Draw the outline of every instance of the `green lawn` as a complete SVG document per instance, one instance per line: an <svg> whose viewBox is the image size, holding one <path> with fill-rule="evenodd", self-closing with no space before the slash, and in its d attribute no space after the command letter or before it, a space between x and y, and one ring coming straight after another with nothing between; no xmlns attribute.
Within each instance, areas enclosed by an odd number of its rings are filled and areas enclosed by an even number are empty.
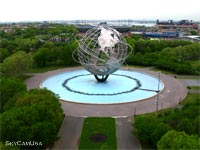
<svg viewBox="0 0 200 150"><path fill-rule="evenodd" d="M195 99L199 99L199 93L191 93L193 94L188 94L185 99L181 102L181 106L182 105L193 103L197 100Z"/></svg>
<svg viewBox="0 0 200 150"><path fill-rule="evenodd" d="M61 66L60 65L56 66L50 66L42 67L38 68L40 67L30 69L30 70L26 72L28 73L41 73L54 70L59 69L67 68L74 67L79 67L80 65L65 66Z"/></svg>
<svg viewBox="0 0 200 150"><path fill-rule="evenodd" d="M114 118L104 117L89 117L84 120L84 123L80 140L79 146L79 150L84 149L96 149L94 150L103 149L116 150L117 148L116 129L115 120ZM92 135L96 135L94 134L102 134L106 136L106 140L103 142L95 142L90 139Z"/></svg>
<svg viewBox="0 0 200 150"><path fill-rule="evenodd" d="M189 86L186 88L193 90L200 90L200 86Z"/></svg>
<svg viewBox="0 0 200 150"><path fill-rule="evenodd" d="M64 67L58 66L50 66L48 67L34 68L33 68L26 73L41 73L53 70L65 68L67 67L62 66Z"/></svg>
<svg viewBox="0 0 200 150"><path fill-rule="evenodd" d="M180 105L184 106L185 104L190 103L194 103L196 100L197 99L199 98L199 94L197 93L189 93L191 94L187 94L187 95L183 101L181 101ZM158 111L158 115L161 116L165 113L169 112L175 109L174 107L169 107L171 108L168 108L161 110ZM152 113L143 114L146 115L156 115L157 112L150 112Z"/></svg>
<svg viewBox="0 0 200 150"><path fill-rule="evenodd" d="M150 68L151 71L160 72L167 75L175 75L175 73L169 71L156 68Z"/></svg>
<svg viewBox="0 0 200 150"><path fill-rule="evenodd" d="M196 67L200 66L200 61L198 60L191 60L193 61L188 61L192 66L196 68Z"/></svg>

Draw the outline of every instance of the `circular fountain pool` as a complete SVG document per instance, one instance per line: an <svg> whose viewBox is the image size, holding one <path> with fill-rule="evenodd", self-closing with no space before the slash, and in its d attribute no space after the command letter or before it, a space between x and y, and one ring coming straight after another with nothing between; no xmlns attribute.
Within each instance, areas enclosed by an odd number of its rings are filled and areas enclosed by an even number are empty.
<svg viewBox="0 0 200 150"><path fill-rule="evenodd" d="M68 101L80 103L95 104L106 104L125 103L130 102L137 101L149 98L154 96L164 89L164 83L156 77L140 72L123 70L119 70L109 76L108 80L105 82L97 82L94 76L85 70L76 70L74 71L66 72L52 76L43 81L40 86L42 88L46 88L59 95L60 99Z"/></svg>

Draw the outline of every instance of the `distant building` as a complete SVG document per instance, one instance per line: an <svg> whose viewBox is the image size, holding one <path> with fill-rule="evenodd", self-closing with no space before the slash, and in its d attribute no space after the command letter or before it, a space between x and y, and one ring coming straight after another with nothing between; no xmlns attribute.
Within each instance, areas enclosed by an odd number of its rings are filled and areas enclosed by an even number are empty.
<svg viewBox="0 0 200 150"><path fill-rule="evenodd" d="M184 36L179 39L190 41L193 42L199 42L200 44L200 36L194 35L192 36Z"/></svg>
<svg viewBox="0 0 200 150"><path fill-rule="evenodd" d="M192 30L197 31L199 34L199 26L198 24L193 22L192 20L190 21L186 20L182 20L177 22L175 22L172 20L165 21L161 21L157 20L157 22L155 26L156 30L159 32L188 32Z"/></svg>
<svg viewBox="0 0 200 150"><path fill-rule="evenodd" d="M172 32L147 32L143 33L143 36L153 38L176 38L180 35L179 34L178 32L174 32L170 31Z"/></svg>
<svg viewBox="0 0 200 150"><path fill-rule="evenodd" d="M107 22L100 22L99 26L100 25L107 25Z"/></svg>
<svg viewBox="0 0 200 150"><path fill-rule="evenodd" d="M119 32L124 33L129 33L131 31L131 27L127 26L118 26L110 25L112 26L108 25L110 27L115 29ZM88 31L90 29L96 27L91 25L85 24L86 25L79 24L77 25L76 26L79 32L84 33ZM100 25L107 25L107 22L101 22Z"/></svg>

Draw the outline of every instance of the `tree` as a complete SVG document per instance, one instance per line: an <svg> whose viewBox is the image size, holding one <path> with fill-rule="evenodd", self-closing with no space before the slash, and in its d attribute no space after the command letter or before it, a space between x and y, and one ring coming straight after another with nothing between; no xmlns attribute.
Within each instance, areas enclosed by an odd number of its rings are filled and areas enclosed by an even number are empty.
<svg viewBox="0 0 200 150"><path fill-rule="evenodd" d="M160 140L162 136L166 134L170 129L171 131L171 127L168 125L163 123L159 123L158 125L157 123L157 126L154 130L152 134L152 141L154 145L155 146L156 146L158 141Z"/></svg>
<svg viewBox="0 0 200 150"><path fill-rule="evenodd" d="M157 145L157 149L160 150L164 150L168 149L173 150L181 149L183 150L187 150L192 149L190 150L198 149L200 148L199 137L192 135L191 136L186 134L185 132L178 132L174 130L170 130L172 131L167 132L161 139L158 143Z"/></svg>
<svg viewBox="0 0 200 150"><path fill-rule="evenodd" d="M4 144L5 143L0 142L0 149L3 150L18 150L20 149L16 146L13 145L15 144L12 145L8 142ZM6 146L6 144L7 144L7 145Z"/></svg>
<svg viewBox="0 0 200 150"><path fill-rule="evenodd" d="M15 107L1 114L0 117L1 138L2 142L9 141L22 141L26 142L31 141L41 142L43 145L36 146L31 148L45 148L54 142L57 138L57 133L61 125L63 118L63 111L56 95L49 91L45 89L33 89L19 97L15 103ZM25 147L22 146L21 148L29 149L30 147L27 146Z"/></svg>
<svg viewBox="0 0 200 150"><path fill-rule="evenodd" d="M194 30L192 30L190 31L191 35L198 35L198 33Z"/></svg>
<svg viewBox="0 0 200 150"><path fill-rule="evenodd" d="M135 133L141 142L147 145L153 145L153 143L152 134L157 127L157 124L159 124L159 120L154 116L152 115L148 115L150 116L138 116L136 117L133 125L134 125Z"/></svg>
<svg viewBox="0 0 200 150"><path fill-rule="evenodd" d="M1 48L0 51L0 63L2 63L4 59L10 55L8 50L5 48Z"/></svg>
<svg viewBox="0 0 200 150"><path fill-rule="evenodd" d="M199 137L200 135L200 131L199 126L200 116L199 115L196 117L195 118L193 121L194 129L194 133L196 133Z"/></svg>
<svg viewBox="0 0 200 150"><path fill-rule="evenodd" d="M187 133L187 134L191 134L194 133L194 127L191 121L193 121L187 118L185 118L181 120L177 127L178 132L179 131L183 131Z"/></svg>
<svg viewBox="0 0 200 150"><path fill-rule="evenodd" d="M40 48L37 50L38 51L34 53L33 58L34 62L37 66L38 67L45 67L47 62L48 53L48 49L46 48Z"/></svg>
<svg viewBox="0 0 200 150"><path fill-rule="evenodd" d="M130 45L132 49L130 50L134 50L135 49L135 45L134 44L135 40L133 38L126 36L128 37L125 37L126 42ZM130 48L130 47L129 46L129 48Z"/></svg>
<svg viewBox="0 0 200 150"><path fill-rule="evenodd" d="M2 39L1 42L1 48L6 48L10 53L14 51L17 46L17 43L12 39L7 40L9 39ZM12 36L12 38L13 38L13 37Z"/></svg>
<svg viewBox="0 0 200 150"><path fill-rule="evenodd" d="M131 65L142 65L143 59L144 61L144 56L139 52L138 51L135 55L131 55L127 60L127 63Z"/></svg>
<svg viewBox="0 0 200 150"><path fill-rule="evenodd" d="M18 50L22 50L26 52L28 52L33 51L36 46L37 41L35 40L37 39L25 38L16 38L15 41L18 45L18 47L14 49Z"/></svg>
<svg viewBox="0 0 200 150"><path fill-rule="evenodd" d="M9 78L4 77L0 78L0 84L1 98L0 109L2 113L3 111L3 106L15 95L20 92L27 91L26 86L23 82L18 79L14 78Z"/></svg>
<svg viewBox="0 0 200 150"><path fill-rule="evenodd" d="M26 71L30 68L32 61L31 55L29 54L27 54L23 51L19 51L6 58L3 62L2 67L1 65L2 69L1 70L3 75L8 76L13 76L17 77L22 78L23 74L24 76L25 71Z"/></svg>

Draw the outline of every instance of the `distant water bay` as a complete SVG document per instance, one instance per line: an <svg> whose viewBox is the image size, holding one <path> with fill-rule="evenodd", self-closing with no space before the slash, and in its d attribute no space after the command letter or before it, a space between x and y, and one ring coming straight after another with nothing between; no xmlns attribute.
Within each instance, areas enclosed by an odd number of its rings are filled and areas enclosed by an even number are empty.
<svg viewBox="0 0 200 150"><path fill-rule="evenodd" d="M60 21L63 22L71 24L84 24L82 25L86 24L93 25L95 26L102 22L106 22L108 25L123 26L133 26L131 25L142 26L151 27L155 25L156 23L156 21L149 21L143 20L145 21L140 20L142 21L128 20L73 20L69 21Z"/></svg>

